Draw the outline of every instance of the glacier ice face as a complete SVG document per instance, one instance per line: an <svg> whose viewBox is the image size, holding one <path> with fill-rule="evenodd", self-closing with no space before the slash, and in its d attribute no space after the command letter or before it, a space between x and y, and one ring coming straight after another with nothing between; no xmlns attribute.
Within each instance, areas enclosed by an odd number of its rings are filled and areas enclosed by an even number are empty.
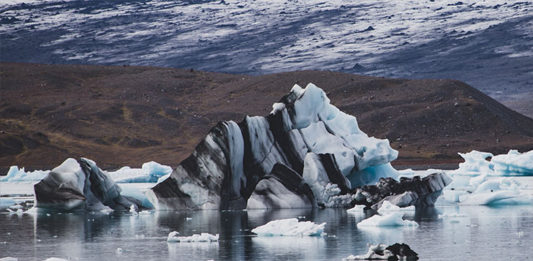
<svg viewBox="0 0 533 261"><path fill-rule="evenodd" d="M271 221L264 225L254 228L251 232L255 233L258 236L268 237L277 236L321 236L325 227L326 223L316 224L310 221L303 221L299 222L295 217L290 219L284 219Z"/></svg>
<svg viewBox="0 0 533 261"><path fill-rule="evenodd" d="M350 201L351 196L346 196L354 187L374 183L381 177L396 177L397 171L388 164L397 157L398 152L390 147L388 140L382 140L370 137L360 130L355 117L345 114L331 104L324 91L311 83L304 89L297 85L292 88L290 93L274 104L272 112L266 117L247 117L239 123L231 121L222 122L215 126L200 143L192 154L179 165L168 178L158 183L152 190L149 197L158 209L193 209L204 208L227 209L244 209L249 203L253 207L309 207L317 204L307 202L309 197L304 190L291 189L299 186L301 180L290 178L276 179L269 175L276 164L280 164L300 175L310 188L318 205L327 206L338 206ZM289 195L296 201L277 200L275 204L266 203L265 191L271 188L278 194ZM331 183L341 190L334 196L324 189ZM290 180L296 183L286 184L284 180Z"/></svg>

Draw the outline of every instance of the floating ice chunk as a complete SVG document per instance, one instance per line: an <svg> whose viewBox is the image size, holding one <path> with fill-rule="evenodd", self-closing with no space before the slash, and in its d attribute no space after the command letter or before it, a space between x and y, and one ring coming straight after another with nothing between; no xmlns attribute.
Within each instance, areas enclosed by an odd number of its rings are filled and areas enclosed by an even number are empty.
<svg viewBox="0 0 533 261"><path fill-rule="evenodd" d="M271 221L264 225L260 226L256 228L251 231L259 236L263 236L267 237L272 236L321 236L325 227L326 223L316 224L310 221L303 221L299 222L297 218L292 218L288 219L277 220Z"/></svg>
<svg viewBox="0 0 533 261"><path fill-rule="evenodd" d="M382 205L381 206L378 210L378 213L382 215L393 212L414 212L415 210L415 206L410 206L401 208L393 204L388 201L383 201Z"/></svg>
<svg viewBox="0 0 533 261"><path fill-rule="evenodd" d="M138 210L136 206L132 204L130 207L129 212L133 214L134 215L138 215L137 209Z"/></svg>
<svg viewBox="0 0 533 261"><path fill-rule="evenodd" d="M115 252L117 255L121 255L123 253L123 249L121 248L117 248Z"/></svg>
<svg viewBox="0 0 533 261"><path fill-rule="evenodd" d="M127 166L123 167L116 171L108 172L107 173L115 182L120 183L154 183L158 181L162 176L168 175L172 172L172 168L169 166L163 165L153 161L143 163L142 168L131 168Z"/></svg>
<svg viewBox="0 0 533 261"><path fill-rule="evenodd" d="M43 170L27 171L26 172L24 168L18 168L18 166L11 166L6 176L0 178L0 182L36 182L41 180L51 171L49 170Z"/></svg>
<svg viewBox="0 0 533 261"><path fill-rule="evenodd" d="M0 211L3 210L8 209L8 208L13 206L17 204L13 199L9 198L0 198Z"/></svg>
<svg viewBox="0 0 533 261"><path fill-rule="evenodd" d="M354 207L347 210L348 213L355 214L359 214L363 215L365 214L364 212L365 206L363 205L355 205Z"/></svg>
<svg viewBox="0 0 533 261"><path fill-rule="evenodd" d="M419 225L415 221L403 220L403 212L391 212L384 215L375 215L369 218L363 220L357 224L357 227L373 227L394 226L412 226L416 227Z"/></svg>
<svg viewBox="0 0 533 261"><path fill-rule="evenodd" d="M191 236L179 236L179 232L175 231L169 233L167 240L167 242L217 242L219 238L219 234L214 235L207 233L195 234Z"/></svg>
<svg viewBox="0 0 533 261"><path fill-rule="evenodd" d="M460 196L459 197L459 202L464 205L509 205L532 204L533 200L531 196L520 192L521 184L516 180L512 178L499 178L487 180L482 183L470 194L466 193Z"/></svg>

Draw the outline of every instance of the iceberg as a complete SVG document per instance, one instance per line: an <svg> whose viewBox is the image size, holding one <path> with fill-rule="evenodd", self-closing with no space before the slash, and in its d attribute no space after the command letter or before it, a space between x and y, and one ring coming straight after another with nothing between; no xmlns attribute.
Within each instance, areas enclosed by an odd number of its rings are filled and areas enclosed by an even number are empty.
<svg viewBox="0 0 533 261"><path fill-rule="evenodd" d="M369 218L363 220L357 224L357 227L378 227L399 226L404 226L417 227L418 223L414 221L407 220L403 220L404 213L400 212L390 212L383 215L377 214Z"/></svg>
<svg viewBox="0 0 533 261"><path fill-rule="evenodd" d="M264 225L254 228L251 232L255 233L258 236L268 237L277 236L321 236L325 227L326 223L316 224L310 221L303 221L299 222L297 218L292 218L288 219L284 219L271 221Z"/></svg>
<svg viewBox="0 0 533 261"><path fill-rule="evenodd" d="M170 232L167 238L167 242L173 243L176 242L217 242L219 238L219 234L213 235L208 233L194 234L191 236L179 236L179 232L175 231L171 232Z"/></svg>
<svg viewBox="0 0 533 261"><path fill-rule="evenodd" d="M20 168L17 166L11 166L8 171L6 176L4 177L0 177L0 182L37 182L43 179L50 171L48 170L25 171L25 168Z"/></svg>
<svg viewBox="0 0 533 261"><path fill-rule="evenodd" d="M139 209L142 207L142 202L134 198L122 196L120 187L105 173L98 167L94 161L84 158L77 160L69 158L59 166L50 171L41 181L34 185L35 195L35 206L41 208L48 208L69 210L80 209L99 211L109 208L116 210L128 211L133 204Z"/></svg>
<svg viewBox="0 0 533 261"><path fill-rule="evenodd" d="M459 153L466 161L459 164L459 168L447 173L453 178L453 182L443 192L445 200L466 205L502 205L533 204L533 197L524 190L528 189L526 185L522 185L519 177L533 175L533 150L522 154L516 150L510 150L507 154L495 155L491 153L475 151L475 150L465 154Z"/></svg>
<svg viewBox="0 0 533 261"><path fill-rule="evenodd" d="M493 155L493 153L474 151L467 153L458 153L465 161L465 162L459 164L459 168L449 173L453 175L463 175L476 176L480 175L499 176L529 176L533 175L533 150L523 153L521 153L516 150L510 150L507 154Z"/></svg>
<svg viewBox="0 0 533 261"><path fill-rule="evenodd" d="M251 208L293 208L321 206L339 206L351 201L351 196L345 196L355 187L375 183L382 177L396 177L398 173L389 163L398 157L398 152L390 147L389 141L370 137L359 129L356 118L341 111L331 104L324 91L310 83L306 88L295 85L287 95L274 105L271 113L265 117L257 116L247 116L239 123L228 121L218 123L197 146L192 154L178 165L166 179L162 179L149 193L149 197L156 208L163 209L246 209L249 203ZM272 172L277 164L284 166L287 176L295 177L295 173L303 179L282 177ZM327 184L335 185L341 192L324 198ZM307 184L313 195L313 200L307 191L302 184ZM271 189L276 192L271 195L264 194ZM275 199L272 203L266 203L270 199ZM278 195L288 196L282 199Z"/></svg>
<svg viewBox="0 0 533 261"><path fill-rule="evenodd" d="M133 168L126 166L114 171L102 171L108 175L117 183L156 183L158 180L166 175L170 175L173 169L169 166L163 165L153 161L143 163L141 168ZM11 166L6 176L0 178L0 182L37 182L43 179L51 170L45 170L25 171L25 169L17 166Z"/></svg>

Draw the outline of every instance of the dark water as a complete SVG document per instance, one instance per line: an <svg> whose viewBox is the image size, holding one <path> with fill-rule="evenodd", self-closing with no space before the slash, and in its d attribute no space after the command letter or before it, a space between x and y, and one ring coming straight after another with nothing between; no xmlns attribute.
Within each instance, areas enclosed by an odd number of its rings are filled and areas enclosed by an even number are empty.
<svg viewBox="0 0 533 261"><path fill-rule="evenodd" d="M30 215L0 214L0 257L16 257L20 260L43 260L50 257L56 257L74 260L282 260L339 260L352 254L362 254L366 252L368 243L382 243L391 244L397 242L407 243L417 252L422 260L531 260L533 256L533 206L513 206L497 208L472 206L468 207L442 207L410 215L406 218L417 220L420 226L416 228L390 228L358 229L355 224L365 217L351 215L340 209L314 210L246 211L229 212L207 211L183 212L160 212L136 215L126 214L76 214L42 213ZM296 217L318 223L327 222L326 229L327 235L322 237L283 237L261 238L254 236L248 231L273 219ZM220 233L220 241L216 243L166 243L168 232L175 230L185 236L203 232ZM460 213L463 217L437 217L438 212L451 213ZM121 248L123 253L117 253L117 248Z"/></svg>

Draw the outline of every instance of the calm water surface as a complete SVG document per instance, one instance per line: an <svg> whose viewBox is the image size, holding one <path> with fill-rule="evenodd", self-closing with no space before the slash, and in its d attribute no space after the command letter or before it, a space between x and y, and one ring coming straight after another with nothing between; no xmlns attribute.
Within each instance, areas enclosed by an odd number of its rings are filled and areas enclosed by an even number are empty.
<svg viewBox="0 0 533 261"><path fill-rule="evenodd" d="M128 213L106 215L102 214L49 213L27 214L20 215L4 213L0 214L0 257L16 257L20 260L43 260L50 257L56 257L74 260L290 260L339 260L352 254L362 254L366 252L368 243L382 243L391 244L397 242L407 243L417 252L422 260L533 260L533 206L508 206L499 208L479 206L442 206L404 217L418 222L420 226L416 228L389 228L357 229L356 224L365 217L352 215L341 209L310 210L246 211L220 212L216 211L174 212L158 212L136 215ZM251 235L250 230L271 220L298 217L302 220L309 220L317 223L326 222L326 237L283 237L261 238ZM166 243L166 237L170 231L178 231L185 236L203 232L220 235L219 243ZM463 216L438 218L438 213L459 213ZM117 252L117 248L122 248L122 253Z"/></svg>

